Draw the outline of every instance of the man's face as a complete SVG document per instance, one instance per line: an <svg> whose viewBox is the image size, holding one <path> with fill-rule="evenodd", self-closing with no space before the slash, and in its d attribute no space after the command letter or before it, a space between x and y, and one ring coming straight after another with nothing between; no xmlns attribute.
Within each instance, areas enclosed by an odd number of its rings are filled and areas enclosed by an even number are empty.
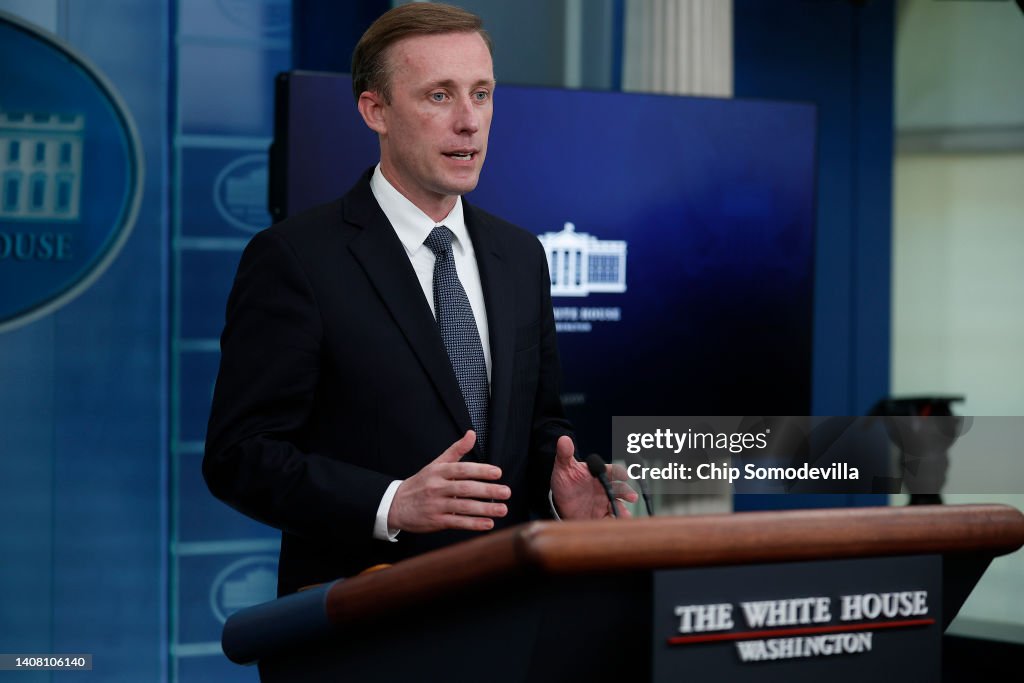
<svg viewBox="0 0 1024 683"><path fill-rule="evenodd" d="M388 57L391 75L391 104L381 102L379 111L382 171L389 182L420 208L438 221L450 210L455 197L473 190L477 184L485 156L491 118L494 83L492 61L488 48L479 33L469 32L408 37L391 46Z"/></svg>

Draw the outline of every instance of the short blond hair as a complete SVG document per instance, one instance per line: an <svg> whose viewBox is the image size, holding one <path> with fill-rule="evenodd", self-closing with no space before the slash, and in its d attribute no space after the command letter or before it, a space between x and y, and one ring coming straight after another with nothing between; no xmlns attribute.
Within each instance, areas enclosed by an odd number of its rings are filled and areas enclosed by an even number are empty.
<svg viewBox="0 0 1024 683"><path fill-rule="evenodd" d="M391 96L391 66L388 59L389 48L399 41L409 36L454 33L478 33L484 41L493 57L493 45L480 17L462 8L440 3L422 3L416 2L395 7L382 15L370 26L360 39L353 53L351 72L354 98L358 100L363 91L376 92L389 104Z"/></svg>

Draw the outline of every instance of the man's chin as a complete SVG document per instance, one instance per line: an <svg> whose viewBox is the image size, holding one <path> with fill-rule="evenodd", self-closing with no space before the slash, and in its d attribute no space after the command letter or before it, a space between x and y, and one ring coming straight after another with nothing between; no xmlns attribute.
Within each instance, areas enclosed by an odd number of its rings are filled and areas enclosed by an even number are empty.
<svg viewBox="0 0 1024 683"><path fill-rule="evenodd" d="M461 195L466 194L474 190L478 183L479 177L478 173L470 177L449 179L445 184L445 194L452 195Z"/></svg>

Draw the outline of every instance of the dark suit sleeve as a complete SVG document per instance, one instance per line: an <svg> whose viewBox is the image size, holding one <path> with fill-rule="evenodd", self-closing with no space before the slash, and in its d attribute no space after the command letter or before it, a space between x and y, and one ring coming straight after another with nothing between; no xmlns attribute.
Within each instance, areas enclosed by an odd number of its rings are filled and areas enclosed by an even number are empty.
<svg viewBox="0 0 1024 683"><path fill-rule="evenodd" d="M312 412L321 372L323 325L315 294L295 254L285 237L270 229L255 236L243 254L228 303L226 324L221 341L222 356L207 433L203 474L212 493L248 516L287 532L316 541L371 538L377 508L391 477L345 462L344 453L309 453L302 434Z"/></svg>
<svg viewBox="0 0 1024 683"><path fill-rule="evenodd" d="M550 292L550 277L545 253L538 240L535 247L539 257L539 320L540 367L532 421L530 444L529 479L531 509L536 516L547 518L552 516L550 502L548 497L557 441L560 436L567 435L575 440L570 424L565 415L561 399L561 370L557 344L557 337Z"/></svg>

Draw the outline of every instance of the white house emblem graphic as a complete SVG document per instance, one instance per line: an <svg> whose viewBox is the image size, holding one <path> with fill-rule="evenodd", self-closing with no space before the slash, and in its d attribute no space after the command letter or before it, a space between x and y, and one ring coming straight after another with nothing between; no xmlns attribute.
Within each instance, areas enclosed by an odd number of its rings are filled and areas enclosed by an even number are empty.
<svg viewBox="0 0 1024 683"><path fill-rule="evenodd" d="M234 160L221 170L214 182L213 193L214 204L223 219L231 225L244 231L254 233L271 223L266 206L266 198L268 171L266 154L249 154Z"/></svg>
<svg viewBox="0 0 1024 683"><path fill-rule="evenodd" d="M228 565L214 578L210 591L210 605L214 615L222 624L230 615L239 610L257 604L273 600L276 594L277 572L277 558L265 555L256 555L243 558Z"/></svg>
<svg viewBox="0 0 1024 683"><path fill-rule="evenodd" d="M0 112L0 218L18 220L73 221L79 218L84 120L83 115L63 115L47 113Z"/></svg>
<svg viewBox="0 0 1024 683"><path fill-rule="evenodd" d="M0 10L0 334L37 319L61 307L90 287L116 258L132 230L141 205L144 162L140 142L130 112L112 86L96 67L53 35Z"/></svg>
<svg viewBox="0 0 1024 683"><path fill-rule="evenodd" d="M622 293L626 291L626 264L627 242L622 240L601 240L586 233L576 233L574 223L566 222L562 231L545 233L538 237L546 252L551 279L551 295L583 297L593 293Z"/></svg>

